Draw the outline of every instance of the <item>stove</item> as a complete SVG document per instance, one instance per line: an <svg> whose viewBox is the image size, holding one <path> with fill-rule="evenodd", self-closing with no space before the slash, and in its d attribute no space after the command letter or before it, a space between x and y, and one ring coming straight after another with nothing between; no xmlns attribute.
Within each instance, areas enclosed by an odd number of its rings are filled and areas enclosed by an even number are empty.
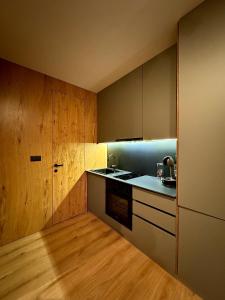
<svg viewBox="0 0 225 300"><path fill-rule="evenodd" d="M122 179L123 180L127 180L142 176L143 175L133 172L130 173L121 175L114 176L114 178Z"/></svg>

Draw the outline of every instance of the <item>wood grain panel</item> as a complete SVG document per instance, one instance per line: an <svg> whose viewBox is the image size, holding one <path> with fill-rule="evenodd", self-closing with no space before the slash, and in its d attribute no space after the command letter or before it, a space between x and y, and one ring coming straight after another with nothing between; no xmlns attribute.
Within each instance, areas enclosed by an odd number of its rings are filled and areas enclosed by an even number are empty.
<svg viewBox="0 0 225 300"><path fill-rule="evenodd" d="M85 170L90 169L103 168L107 166L107 144L102 143L98 144L97 143L97 95L91 92L86 92L85 107Z"/></svg>
<svg viewBox="0 0 225 300"><path fill-rule="evenodd" d="M85 143L85 169L87 170L92 169L103 168L107 167L107 144L99 144L89 143Z"/></svg>
<svg viewBox="0 0 225 300"><path fill-rule="evenodd" d="M93 215L89 213L56 225L51 228L0 248L0 298L5 300L12 299L83 299L99 299L120 300L124 299L131 300L138 300L142 299L155 300L165 299L170 300L174 299L185 300L201 300L199 297L174 278L108 226L102 222Z"/></svg>
<svg viewBox="0 0 225 300"><path fill-rule="evenodd" d="M85 167L92 168L106 166L106 145L97 145L97 108L96 95L88 91L3 60L0 60L0 146L0 244L4 244L37 231L52 224L63 220L86 211L86 204L87 200ZM30 155L42 155L42 162L30 162ZM53 163L62 163L65 165L54 174ZM53 196L53 182L54 184L54 199Z"/></svg>
<svg viewBox="0 0 225 300"><path fill-rule="evenodd" d="M97 143L97 96L95 93L89 92L87 90L84 106L85 104L85 142L88 143Z"/></svg>
<svg viewBox="0 0 225 300"><path fill-rule="evenodd" d="M86 186L84 172L84 140L85 136L84 127L84 109L85 91L79 88L66 84L60 83L61 86L57 87L53 87L52 91L53 107L53 164L63 164L63 166L57 169L53 176L53 223L56 223L85 212L86 210Z"/></svg>
<svg viewBox="0 0 225 300"><path fill-rule="evenodd" d="M51 225L52 207L52 176L51 167L52 145L51 112L51 99L47 87L46 76L0 59L0 164L0 245L37 231L46 226ZM42 155L42 161L38 162L30 162L30 155Z"/></svg>

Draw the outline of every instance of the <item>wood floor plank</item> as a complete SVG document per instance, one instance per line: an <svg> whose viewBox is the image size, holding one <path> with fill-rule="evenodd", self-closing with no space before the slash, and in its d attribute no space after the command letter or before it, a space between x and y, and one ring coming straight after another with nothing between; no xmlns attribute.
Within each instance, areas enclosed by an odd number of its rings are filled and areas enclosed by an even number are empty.
<svg viewBox="0 0 225 300"><path fill-rule="evenodd" d="M79 227L82 221L87 222L95 218L93 217L95 216L88 214L84 214L82 215L75 217L77 218L72 218L68 220L61 223L59 223L47 229L33 234L5 245L2 247L0 247L0 258L4 256L9 254L11 257L11 253L19 249L21 251L22 247L30 244L34 241L39 241L43 239L43 237L56 233L62 230L67 227L72 226L76 226L76 223Z"/></svg>
<svg viewBox="0 0 225 300"><path fill-rule="evenodd" d="M48 256L44 256L39 259L32 261L28 264L25 264L19 269L8 276L4 277L0 282L0 291L4 290L4 294L7 295L11 291L16 289L20 290L21 286L22 288L27 287L27 289L32 288L37 288L48 280L54 279L59 271L61 276L66 272L70 271L72 268L77 266L76 263L80 263L84 260L81 259L86 259L86 253L89 248L87 244L87 239L91 243L96 243L96 240L98 240L99 245L105 244L110 240L104 238L108 236L104 234L110 231L106 228L107 231L101 233L97 230L93 230L86 235L81 236L78 245L76 240L70 242L64 245L58 249L54 252L50 250L50 254ZM19 276L21 272L21 268L23 269L23 277ZM117 237L114 235L114 241ZM35 272L34 269L34 264L35 266Z"/></svg>
<svg viewBox="0 0 225 300"><path fill-rule="evenodd" d="M89 212L57 225L51 228L4 246L0 250L0 299L9 300L21 299L28 300L63 300L71 299L80 300L104 300L140 300L201 300L198 296L170 275L111 228Z"/></svg>
<svg viewBox="0 0 225 300"><path fill-rule="evenodd" d="M52 234L42 236L41 233L39 238L34 240L19 247L14 248L11 252L4 255L0 258L0 268L5 265L23 256L23 263L26 257L31 258L31 251L33 256L35 251L39 256L39 251L46 249L45 245L51 245L51 250L60 246L66 243L69 239L77 237L85 230L92 230L96 224L96 219L92 219L87 222L86 219L75 226L76 224L71 225L66 227L66 229L55 232L54 235ZM77 235L77 230L79 231ZM1 275L1 268L0 273Z"/></svg>
<svg viewBox="0 0 225 300"><path fill-rule="evenodd" d="M85 237L88 235L88 240L89 238L91 242L91 238L96 239L98 230L100 228L99 224L94 224L94 222L91 222L91 226L79 227L79 233L71 231L65 232L63 238L60 236L56 236L56 238L51 241L51 244L49 244L49 239L47 243L43 242L44 243L39 242L39 246L33 247L30 246L31 249L24 249L23 252L4 263L0 265L0 279L4 277L9 277L10 274L14 275L19 272L23 266L26 270L29 266L39 262L39 264L46 260L46 257L53 256L55 261L52 264L55 262L57 263L61 256L63 258L76 250L76 241L79 237L80 243L79 248L81 245L82 240L85 247L86 241ZM6 278L7 282L10 278ZM47 245L52 245L50 246L45 246ZM1 281L0 284L1 287Z"/></svg>

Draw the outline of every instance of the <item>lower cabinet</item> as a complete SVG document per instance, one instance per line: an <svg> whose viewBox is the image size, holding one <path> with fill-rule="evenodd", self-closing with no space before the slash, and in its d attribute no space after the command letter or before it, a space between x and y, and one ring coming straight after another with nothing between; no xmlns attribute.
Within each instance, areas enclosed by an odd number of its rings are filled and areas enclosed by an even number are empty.
<svg viewBox="0 0 225 300"><path fill-rule="evenodd" d="M159 227L164 229L166 231L175 235L176 229L176 219L175 217L168 214L153 207L145 205L139 202L133 200L133 213L149 222L154 224Z"/></svg>
<svg viewBox="0 0 225 300"><path fill-rule="evenodd" d="M88 173L88 177L87 186L87 190L88 198L87 196L88 202L88 210L90 211L98 217L102 219L104 219L105 211L105 179L104 177Z"/></svg>
<svg viewBox="0 0 225 300"><path fill-rule="evenodd" d="M150 223L144 220L137 216L133 215L133 243L142 251L151 258L158 263L169 272L173 274L175 273L176 259L176 237L170 234Z"/></svg>
<svg viewBox="0 0 225 300"><path fill-rule="evenodd" d="M176 270L177 244L176 239L176 199L144 190L139 188L133 187L133 242L136 246L170 273L175 274Z"/></svg>
<svg viewBox="0 0 225 300"><path fill-rule="evenodd" d="M167 210L171 200L157 195L159 201L156 201L157 205L162 201L160 209L152 207L140 202L143 199L142 194L138 196L139 201L133 200L132 231L128 229L109 216L105 212L105 193L106 189L105 184L105 177L88 173L88 210L93 213L131 242L138 248L147 255L159 264L170 273L174 274L176 270L176 257L175 216L165 211L160 210L165 206L165 210ZM148 201L155 197L153 193L144 191L145 195L144 199L148 204ZM174 213L173 206L168 208ZM137 189L133 188L133 192ZM173 205L175 205L175 201L173 201ZM151 204L154 205L153 200Z"/></svg>
<svg viewBox="0 0 225 300"><path fill-rule="evenodd" d="M181 279L195 291L206 300L219 300L225 299L225 221L183 208L179 208L179 238L178 261L178 277Z"/></svg>
<svg viewBox="0 0 225 300"><path fill-rule="evenodd" d="M88 192L88 210L94 214L114 229L120 233L123 237L132 242L133 232L124 226L119 223L115 220L106 214L105 209L106 182L104 176L101 176L89 173L88 174L88 186L87 184Z"/></svg>

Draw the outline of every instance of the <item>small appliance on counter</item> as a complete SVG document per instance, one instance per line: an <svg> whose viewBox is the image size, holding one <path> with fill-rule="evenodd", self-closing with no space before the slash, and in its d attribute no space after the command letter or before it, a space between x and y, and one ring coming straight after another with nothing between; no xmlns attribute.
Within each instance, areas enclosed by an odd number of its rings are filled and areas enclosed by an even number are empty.
<svg viewBox="0 0 225 300"><path fill-rule="evenodd" d="M169 167L170 176L168 177L162 177L161 179L163 184L170 187L176 187L176 174L174 160L171 156L167 156L163 158L163 165Z"/></svg>

